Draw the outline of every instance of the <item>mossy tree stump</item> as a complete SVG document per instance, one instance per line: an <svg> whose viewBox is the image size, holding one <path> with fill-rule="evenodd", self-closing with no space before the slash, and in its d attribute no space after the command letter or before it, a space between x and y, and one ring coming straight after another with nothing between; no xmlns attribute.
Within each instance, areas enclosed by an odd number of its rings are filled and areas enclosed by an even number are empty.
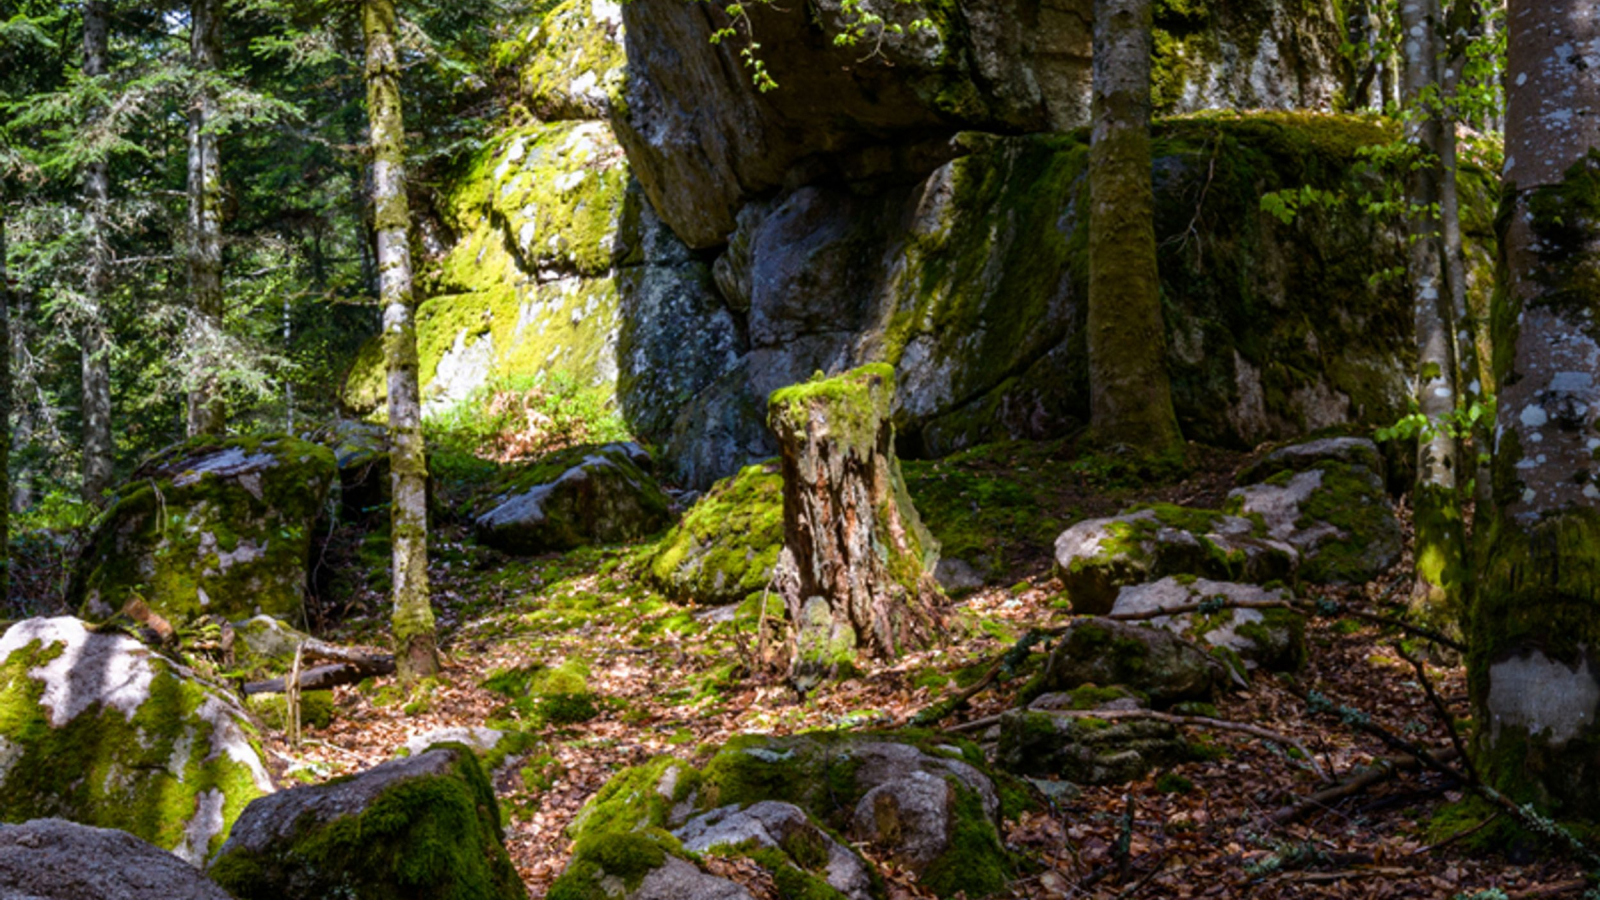
<svg viewBox="0 0 1600 900"><path fill-rule="evenodd" d="M939 589L931 573L937 561L937 544L923 525L910 500L894 452L890 411L894 388L894 370L878 363L826 380L819 379L775 392L770 399L769 422L780 444L783 480L784 561L779 585L794 632L792 674L799 679L836 674L849 668L859 653L882 659L894 658L903 648L928 645L938 622Z"/></svg>

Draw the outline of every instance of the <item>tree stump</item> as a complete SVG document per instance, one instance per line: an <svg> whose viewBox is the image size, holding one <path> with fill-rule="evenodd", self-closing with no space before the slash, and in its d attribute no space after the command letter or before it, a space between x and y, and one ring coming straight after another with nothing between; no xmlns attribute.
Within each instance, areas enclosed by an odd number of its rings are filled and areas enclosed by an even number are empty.
<svg viewBox="0 0 1600 900"><path fill-rule="evenodd" d="M928 645L936 633L941 594L932 574L939 549L910 501L894 451L890 412L895 375L891 365L870 365L831 379L818 379L775 392L770 399L769 422L778 439L782 458L784 547L779 587L794 633L791 676L803 680L837 676L851 669L859 655L891 660L904 649Z"/></svg>

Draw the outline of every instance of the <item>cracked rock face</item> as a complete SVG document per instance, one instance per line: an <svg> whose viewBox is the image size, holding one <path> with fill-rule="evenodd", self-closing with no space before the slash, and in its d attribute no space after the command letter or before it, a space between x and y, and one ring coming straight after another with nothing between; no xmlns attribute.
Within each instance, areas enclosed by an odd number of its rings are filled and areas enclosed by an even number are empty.
<svg viewBox="0 0 1600 900"><path fill-rule="evenodd" d="M21 621L0 637L0 791L0 818L13 821L51 816L130 832L198 866L219 847L228 828L250 801L273 790L273 784L252 738L248 716L225 694L198 680L192 673L125 635L93 633L79 620L65 617Z"/></svg>

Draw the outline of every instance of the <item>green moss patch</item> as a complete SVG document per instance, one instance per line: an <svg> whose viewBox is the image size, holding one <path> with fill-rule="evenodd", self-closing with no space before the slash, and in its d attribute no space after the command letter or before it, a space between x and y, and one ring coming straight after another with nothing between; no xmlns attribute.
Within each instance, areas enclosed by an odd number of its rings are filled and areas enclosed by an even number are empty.
<svg viewBox="0 0 1600 900"><path fill-rule="evenodd" d="M768 587L783 541L783 480L776 460L744 468L739 474L719 482L699 500L643 561L642 573L653 586L675 600L711 604L736 603Z"/></svg>

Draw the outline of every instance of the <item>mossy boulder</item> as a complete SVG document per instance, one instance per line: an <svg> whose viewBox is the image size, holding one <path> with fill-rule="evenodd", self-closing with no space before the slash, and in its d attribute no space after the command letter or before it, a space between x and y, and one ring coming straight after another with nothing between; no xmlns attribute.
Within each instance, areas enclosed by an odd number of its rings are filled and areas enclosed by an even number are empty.
<svg viewBox="0 0 1600 900"><path fill-rule="evenodd" d="M803 809L790 803L763 801L745 806L729 805L698 815L672 832L688 853L729 852L752 855L770 870L784 895L869 900L875 896L876 874L862 856L815 822Z"/></svg>
<svg viewBox="0 0 1600 900"><path fill-rule="evenodd" d="M508 698L511 702L494 716L497 720L513 717L536 728L551 725L568 725L593 719L599 714L599 696L589 687L589 667L579 659L569 659L555 666L536 664L495 672L483 682L482 687Z"/></svg>
<svg viewBox="0 0 1600 900"><path fill-rule="evenodd" d="M1261 667L1271 671L1294 671L1306 660L1305 619L1298 611L1281 608L1254 609L1233 608L1162 616L1148 620L1149 626L1167 629L1183 637L1237 654L1247 668ZM1155 582L1121 588L1111 614L1141 614L1196 604L1237 602L1250 603L1284 602L1289 598L1284 590L1199 579L1168 577Z"/></svg>
<svg viewBox="0 0 1600 900"><path fill-rule="evenodd" d="M310 636L273 617L263 615L229 625L232 633L230 672L250 680L264 680L288 673L297 650Z"/></svg>
<svg viewBox="0 0 1600 900"><path fill-rule="evenodd" d="M219 848L229 828L251 801L273 790L249 717L224 693L198 680L193 673L122 634L95 632L76 618L30 619L12 626L0 640L0 821L15 822L50 817L125 831L198 865Z"/></svg>
<svg viewBox="0 0 1600 900"><path fill-rule="evenodd" d="M1247 582L1266 582L1292 578L1298 555L1292 546L1269 537L1260 521L1214 512L1161 504L1110 518L1088 520L1075 524L1060 535L1055 546L1056 572L1076 613L1103 614L1111 610L1120 589L1173 575L1204 576Z"/></svg>
<svg viewBox="0 0 1600 900"><path fill-rule="evenodd" d="M1003 888L1012 875L1012 863L998 835L1000 797L976 746L913 733L818 733L786 737L742 736L730 741L699 769L666 756L617 775L582 811L572 827L579 851L550 896L581 898L602 896L586 892L608 874L636 886L649 871L684 852L684 839L700 832L686 827L705 813L720 811L719 820L756 808L763 817L771 802L803 810L816 828L864 842L918 875L922 883L943 898L965 890L970 897L985 897ZM765 863L800 864L815 877L826 857L812 850L786 848L788 860L766 858ZM607 855L631 861L632 868L603 862Z"/></svg>
<svg viewBox="0 0 1600 900"><path fill-rule="evenodd" d="M1163 629L1108 619L1082 619L1070 626L1051 650L1045 669L1029 690L1032 695L1068 691L1088 685L1121 685L1138 692L1159 706L1190 700L1211 700L1228 676L1223 664L1202 648Z"/></svg>
<svg viewBox="0 0 1600 900"><path fill-rule="evenodd" d="M180 858L122 831L90 827L58 819L40 819L17 825L0 825L0 895L12 900L232 900L229 895Z"/></svg>
<svg viewBox="0 0 1600 900"><path fill-rule="evenodd" d="M644 563L643 574L655 588L673 599L711 605L737 603L769 587L783 542L783 480L776 460L746 467L737 475L723 480L695 502L677 526L670 531Z"/></svg>
<svg viewBox="0 0 1600 900"><path fill-rule="evenodd" d="M1314 583L1361 584L1376 578L1400 560L1404 540L1396 513L1385 488L1381 458L1375 445L1365 439L1347 438L1319 440L1280 449L1247 472L1262 481L1231 491L1230 504L1242 514L1260 518L1272 538L1293 545L1301 556L1300 578Z"/></svg>
<svg viewBox="0 0 1600 900"><path fill-rule="evenodd" d="M302 619L313 538L336 474L333 453L322 447L286 436L197 440L167 450L145 463L114 495L108 509L98 518L73 576L72 601L89 618L103 620L116 613L129 599L138 598L179 627L205 614L241 619L262 613L293 622Z"/></svg>
<svg viewBox="0 0 1600 900"><path fill-rule="evenodd" d="M385 427L375 423L341 418L329 428L323 441L333 451L338 473L341 517L348 521L361 521L378 508L388 503L390 495L390 477L388 435Z"/></svg>
<svg viewBox="0 0 1600 900"><path fill-rule="evenodd" d="M364 900L385 900L396 897L426 897L444 900L525 900L526 892L506 852L496 797L474 754L468 748L448 745L412 757L388 762L349 778L280 792L252 803L234 825L228 839L207 870L211 878L241 900L317 900L333 896Z"/></svg>
<svg viewBox="0 0 1600 900"><path fill-rule="evenodd" d="M568 550L584 545L613 543L644 537L665 528L670 519L671 501L645 469L650 458L635 444L578 447L546 457L501 482L488 510L475 519L475 531L480 543L509 553L532 554Z"/></svg>
<svg viewBox="0 0 1600 900"><path fill-rule="evenodd" d="M1007 711L1000 716L997 764L1008 771L1027 776L1058 776L1079 785L1121 784L1142 778L1155 768L1183 762L1189 755L1189 749L1172 724L1149 719L1128 718L1113 720L1070 714L1066 710L1079 711L1138 709L1141 704L1124 696L1117 696L1113 688L1110 699L1090 703L1072 702L1063 709L1050 708L1055 704L1036 702L1028 708ZM1079 699L1090 692L1081 688L1072 695Z"/></svg>

